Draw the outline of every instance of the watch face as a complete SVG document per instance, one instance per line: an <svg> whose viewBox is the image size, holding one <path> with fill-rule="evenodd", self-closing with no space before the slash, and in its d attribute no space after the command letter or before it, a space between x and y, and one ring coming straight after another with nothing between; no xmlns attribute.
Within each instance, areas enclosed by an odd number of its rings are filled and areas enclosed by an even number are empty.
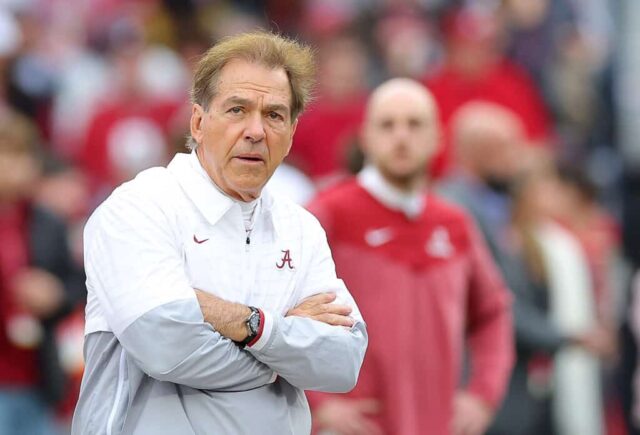
<svg viewBox="0 0 640 435"><path fill-rule="evenodd" d="M252 334L256 335L258 331L260 326L260 316L258 312L253 312L249 318L248 321L248 325L250 329Z"/></svg>

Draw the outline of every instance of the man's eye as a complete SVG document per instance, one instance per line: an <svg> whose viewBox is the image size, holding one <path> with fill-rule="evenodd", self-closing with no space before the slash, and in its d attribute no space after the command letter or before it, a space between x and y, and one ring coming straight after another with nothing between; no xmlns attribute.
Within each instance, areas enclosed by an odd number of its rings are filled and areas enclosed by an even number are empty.
<svg viewBox="0 0 640 435"><path fill-rule="evenodd" d="M389 120L383 120L379 125L382 130L391 130L393 127L393 122Z"/></svg>
<svg viewBox="0 0 640 435"><path fill-rule="evenodd" d="M415 129L420 127L422 126L422 122L420 120L416 119L413 119L409 120L409 126L411 129Z"/></svg>
<svg viewBox="0 0 640 435"><path fill-rule="evenodd" d="M232 107L232 108L227 111L234 114L240 114L242 112L242 108L237 106L236 107Z"/></svg>
<svg viewBox="0 0 640 435"><path fill-rule="evenodd" d="M273 120L284 120L284 117L278 113L276 112L269 112L268 115L269 118Z"/></svg>

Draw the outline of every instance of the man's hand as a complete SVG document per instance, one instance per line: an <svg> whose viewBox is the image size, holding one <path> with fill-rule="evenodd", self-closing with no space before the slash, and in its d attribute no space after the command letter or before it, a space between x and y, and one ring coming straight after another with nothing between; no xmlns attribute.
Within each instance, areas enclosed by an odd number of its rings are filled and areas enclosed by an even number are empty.
<svg viewBox="0 0 640 435"><path fill-rule="evenodd" d="M239 342L245 339L249 333L247 326L245 322L251 313L251 310L246 306L242 304L227 301L209 293L196 289L195 292L205 321L211 324L218 333L227 338Z"/></svg>
<svg viewBox="0 0 640 435"><path fill-rule="evenodd" d="M617 344L615 331L610 328L607 328L601 325L597 325L586 333L581 335L574 339L574 342L597 357L607 360L615 360L617 353Z"/></svg>
<svg viewBox="0 0 640 435"><path fill-rule="evenodd" d="M354 325L354 320L349 315L352 310L350 306L333 303L337 297L335 293L330 292L328 293L320 293L303 299L298 305L291 309L286 313L286 317L292 316L307 317L330 325L350 327Z"/></svg>
<svg viewBox="0 0 640 435"><path fill-rule="evenodd" d="M62 282L55 276L44 270L36 268L29 268L17 275L13 283L14 295L16 302L20 307L36 317L45 318L53 314L62 304L64 297L64 290Z"/></svg>
<svg viewBox="0 0 640 435"><path fill-rule="evenodd" d="M379 425L368 416L378 414L380 406L378 401L374 399L353 399L333 398L324 402L314 413L314 418L319 428L332 434L341 435L382 435L383 432Z"/></svg>
<svg viewBox="0 0 640 435"><path fill-rule="evenodd" d="M480 435L484 434L492 419L493 413L489 407L478 398L470 393L462 392L458 392L454 400L454 408L453 431L453 435Z"/></svg>

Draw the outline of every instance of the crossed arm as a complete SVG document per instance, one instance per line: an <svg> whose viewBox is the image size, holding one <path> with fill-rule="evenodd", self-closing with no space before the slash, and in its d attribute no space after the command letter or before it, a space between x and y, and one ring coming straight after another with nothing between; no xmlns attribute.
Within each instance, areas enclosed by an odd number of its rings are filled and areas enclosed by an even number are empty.
<svg viewBox="0 0 640 435"><path fill-rule="evenodd" d="M248 347L243 350L232 341L242 341L249 333L245 321L250 312L249 308L241 304L227 301L208 293L195 290L199 304L188 299L165 304L146 313L117 335L121 344L142 370L156 379L214 391L241 391L260 387L273 381L277 374L299 388L327 391L343 391L353 388L361 360L356 359L358 367L350 369L349 361L354 360L352 349L357 349L361 326L352 329L342 328L354 322L348 315L352 307L331 303L337 296L331 293L322 293L306 299L287 313L286 318L276 317L281 331L273 331L274 341L260 351L254 351ZM322 364L328 354L336 354L333 365ZM301 329L308 339L302 340L296 339L295 332ZM337 371L335 365L341 366Z"/></svg>
<svg viewBox="0 0 640 435"><path fill-rule="evenodd" d="M318 289L318 292L335 290L339 299L345 301L346 305L333 303L337 295L321 293L302 301L283 316L278 313L264 312L271 330L253 346L241 349L232 342L244 339L248 332L244 322L250 313L248 308L193 289L185 273L183 259L167 218L156 204L143 197L124 192L112 197L89 222L85 230L85 261L91 298L97 299L100 312L123 347L141 369L153 378L201 389L220 391L236 391L259 387L273 380L276 374L298 388L337 392L349 390L355 385L367 343L366 329L353 300L341 281L337 278L326 239L319 237L314 247L314 257L300 285L305 289ZM129 211L125 219L121 213L122 208Z"/></svg>
<svg viewBox="0 0 640 435"><path fill-rule="evenodd" d="M364 324L351 298L341 281L336 278L333 271L333 283L322 286L309 282L315 288L336 288L335 292L323 292L312 295L300 301L283 316L268 312L264 312L265 324L261 338L245 348L248 354L267 366L291 384L301 389L334 392L348 391L355 386L366 348L367 336ZM205 292L195 291L205 321L224 337L234 341L243 341L249 332L245 322L250 313L248 306L227 301Z"/></svg>
<svg viewBox="0 0 640 435"><path fill-rule="evenodd" d="M243 341L249 334L245 321L252 311L245 305L227 301L212 294L196 290L196 295L205 321L212 325L222 336L237 342ZM288 311L285 317L295 316L304 317L330 325L337 326L352 327L355 321L348 315L353 311L349 305L333 303L336 299L336 294L332 292L315 294L303 300L296 306Z"/></svg>

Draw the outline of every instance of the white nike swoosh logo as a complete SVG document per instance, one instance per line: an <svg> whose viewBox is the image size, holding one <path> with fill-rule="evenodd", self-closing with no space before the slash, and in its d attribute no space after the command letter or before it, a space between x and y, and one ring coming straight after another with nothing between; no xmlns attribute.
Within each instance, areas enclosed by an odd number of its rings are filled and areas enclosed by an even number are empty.
<svg viewBox="0 0 640 435"><path fill-rule="evenodd" d="M364 238L367 243L368 244L373 247L377 247L385 244L392 240L394 237L392 229L388 227L385 227L377 229L366 231Z"/></svg>

